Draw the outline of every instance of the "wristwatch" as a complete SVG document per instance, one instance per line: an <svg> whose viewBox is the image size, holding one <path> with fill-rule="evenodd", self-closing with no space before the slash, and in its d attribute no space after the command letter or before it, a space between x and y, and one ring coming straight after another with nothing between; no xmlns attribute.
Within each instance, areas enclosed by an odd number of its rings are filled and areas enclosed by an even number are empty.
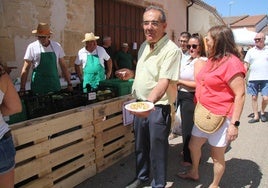
<svg viewBox="0 0 268 188"><path fill-rule="evenodd" d="M233 123L231 123L237 127L239 127L240 123L240 121L236 121Z"/></svg>

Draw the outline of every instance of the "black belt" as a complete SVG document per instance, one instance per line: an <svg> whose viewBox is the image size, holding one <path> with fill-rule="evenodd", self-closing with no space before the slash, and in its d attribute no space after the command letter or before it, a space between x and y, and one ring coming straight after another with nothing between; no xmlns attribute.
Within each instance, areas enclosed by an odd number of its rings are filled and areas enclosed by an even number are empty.
<svg viewBox="0 0 268 188"><path fill-rule="evenodd" d="M162 108L165 112L170 113L171 111L171 105L169 104L165 105L161 104L156 104L155 107L157 107Z"/></svg>
<svg viewBox="0 0 268 188"><path fill-rule="evenodd" d="M8 138L12 136L10 129L9 131L5 133L1 139L2 140L8 139Z"/></svg>

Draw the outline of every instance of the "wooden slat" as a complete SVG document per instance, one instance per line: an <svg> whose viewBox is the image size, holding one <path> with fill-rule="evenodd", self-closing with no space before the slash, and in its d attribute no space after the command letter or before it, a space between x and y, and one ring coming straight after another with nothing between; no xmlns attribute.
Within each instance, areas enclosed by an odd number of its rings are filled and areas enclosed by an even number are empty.
<svg viewBox="0 0 268 188"><path fill-rule="evenodd" d="M46 141L39 144L36 144L32 146L19 150L17 150L15 159L16 163L18 163L27 159L29 159L35 156L41 155L40 154L44 151L50 151L56 148L67 144L80 139L83 139L92 137L94 129L93 126L89 126L82 129L77 130L69 133Z"/></svg>
<svg viewBox="0 0 268 188"><path fill-rule="evenodd" d="M93 111L94 119L96 119L109 115L122 111L122 106L124 102L128 101L128 98L117 98L119 99L115 101L111 101L110 103L105 103L101 105L95 106L93 106Z"/></svg>
<svg viewBox="0 0 268 188"><path fill-rule="evenodd" d="M103 157L108 154L120 148L125 147L123 146L127 143L125 143L125 139L123 138L120 139L102 148L101 150L97 148L95 149L96 153L96 158Z"/></svg>
<svg viewBox="0 0 268 188"><path fill-rule="evenodd" d="M104 144L117 138L124 135L127 131L126 127L122 126L119 125L119 126L113 128L113 129L103 132L103 144Z"/></svg>
<svg viewBox="0 0 268 188"><path fill-rule="evenodd" d="M96 167L94 166L90 166L86 168L85 168L71 176L55 184L52 181L49 177L46 177L40 178L36 181L31 182L21 187L22 188L47 188L51 187L56 188L72 188L77 185L89 178L95 175L96 175Z"/></svg>
<svg viewBox="0 0 268 188"><path fill-rule="evenodd" d="M102 132L107 129L116 125L122 123L123 117L121 113L120 115L118 115L104 121L98 122L97 122L94 124L95 128L95 133Z"/></svg>
<svg viewBox="0 0 268 188"><path fill-rule="evenodd" d="M90 122L92 117L92 111L90 110L86 110L84 111L75 113L64 117L60 117L56 119L48 120L50 121L38 123L34 125L21 128L16 130L12 130L14 141L15 146L21 145L27 143L37 140L41 138L47 137L54 134L76 126L81 124Z"/></svg>
<svg viewBox="0 0 268 188"><path fill-rule="evenodd" d="M77 185L89 178L95 175L96 173L96 167L90 166L86 168L73 175L62 181L54 185L54 188L72 188Z"/></svg>
<svg viewBox="0 0 268 188"><path fill-rule="evenodd" d="M96 159L97 171L98 174L100 172L112 165L120 160L125 157L132 153L134 150L134 146L133 144L129 144L121 150L120 150L113 154L109 156L104 159Z"/></svg>
<svg viewBox="0 0 268 188"><path fill-rule="evenodd" d="M24 165L16 167L15 170L15 182L17 183L23 180L38 174L41 168L43 170L50 169L69 160L84 153L88 152L93 151L94 147L94 139L91 140L88 140L78 143L67 148L65 148L61 150L44 157L34 160ZM65 156L63 157L58 157L60 156Z"/></svg>
<svg viewBox="0 0 268 188"><path fill-rule="evenodd" d="M76 160L70 163L69 163L63 167L60 168L54 171L51 174L47 175L54 181L59 179L63 177L80 168L81 167L85 167L94 166L96 169L95 158L95 154L93 153L89 153L91 154L85 154L83 157Z"/></svg>
<svg viewBox="0 0 268 188"><path fill-rule="evenodd" d="M46 188L53 187L53 182L47 177L43 177L45 178L39 178L35 181L33 181L25 185L21 186L21 188L38 188L36 187L42 188Z"/></svg>

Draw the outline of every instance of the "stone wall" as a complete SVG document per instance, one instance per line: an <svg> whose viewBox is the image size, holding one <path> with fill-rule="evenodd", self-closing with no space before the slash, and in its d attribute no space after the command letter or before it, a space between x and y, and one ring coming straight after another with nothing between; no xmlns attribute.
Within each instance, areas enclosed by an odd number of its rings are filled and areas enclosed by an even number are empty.
<svg viewBox="0 0 268 188"><path fill-rule="evenodd" d="M22 68L24 54L28 44L36 40L35 36L31 33L37 26L39 22L44 22L49 23L52 31L53 32L52 39L58 42L62 45L67 56L74 56L82 46L81 40L83 39L85 31L86 32L94 31L94 0L74 0L76 1L68 0L2 0L0 3L0 36L1 40L0 47L0 61L9 66L15 66L18 68L12 71L10 75L14 79L20 76L20 72Z"/></svg>

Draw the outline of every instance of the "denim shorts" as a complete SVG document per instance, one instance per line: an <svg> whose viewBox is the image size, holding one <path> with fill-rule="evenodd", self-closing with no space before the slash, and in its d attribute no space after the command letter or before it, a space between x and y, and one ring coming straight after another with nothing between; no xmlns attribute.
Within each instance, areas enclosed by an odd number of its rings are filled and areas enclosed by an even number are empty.
<svg viewBox="0 0 268 188"><path fill-rule="evenodd" d="M15 166L15 156L16 152L12 138L12 136L9 136L11 137L1 139L0 142L0 175L8 172L14 168Z"/></svg>
<svg viewBox="0 0 268 188"><path fill-rule="evenodd" d="M247 87L247 93L253 96L257 96L259 92L260 92L262 96L268 96L268 80L257 80L255 81L249 81Z"/></svg>

